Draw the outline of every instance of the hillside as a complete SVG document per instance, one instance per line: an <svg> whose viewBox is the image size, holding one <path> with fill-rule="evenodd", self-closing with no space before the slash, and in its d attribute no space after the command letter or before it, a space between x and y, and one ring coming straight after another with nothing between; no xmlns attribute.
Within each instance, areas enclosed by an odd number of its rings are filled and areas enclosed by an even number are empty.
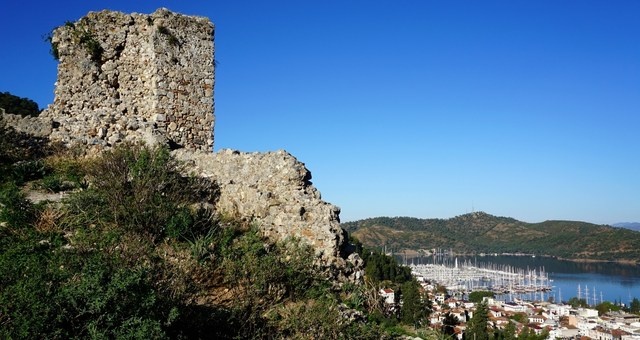
<svg viewBox="0 0 640 340"><path fill-rule="evenodd" d="M186 166L173 158L168 149L136 146L118 147L94 157L75 157L71 152L46 145L5 127L0 115L0 339L44 338L215 339L276 338L353 338L364 333L366 338L381 338L386 331L377 323L365 323L369 314L379 310L378 304L360 301L361 296L376 296L376 288L354 284L340 288L324 269L313 262L315 249L299 237L279 241L266 238L259 225L218 211L214 204L222 195L209 179L183 175Z"/></svg>
<svg viewBox="0 0 640 340"><path fill-rule="evenodd" d="M311 184L311 172L292 155L283 150L272 152L213 151L213 90L214 78L213 23L204 17L187 16L160 9L149 15L102 10L55 28L47 38L59 67L54 102L39 114L20 110L33 102L4 92L0 107L0 339L46 338L165 339L389 338L401 334L415 335L415 325L426 320L429 310L414 278L391 258L349 245L339 222L339 208L321 199L320 192ZM378 294L382 286L396 290L403 303L402 308L387 308Z"/></svg>
<svg viewBox="0 0 640 340"><path fill-rule="evenodd" d="M343 223L343 227L368 247L381 247L386 245L387 249L401 250L426 251L433 249L451 249L457 253L529 253L578 260L624 261L640 262L640 232L608 226L574 221L547 221L539 223L527 223L512 218L495 216L482 212L477 212L446 219L422 219L407 217L379 217Z"/></svg>
<svg viewBox="0 0 640 340"><path fill-rule="evenodd" d="M625 228L637 231L640 231L640 222L622 222L613 224L611 225L615 227Z"/></svg>

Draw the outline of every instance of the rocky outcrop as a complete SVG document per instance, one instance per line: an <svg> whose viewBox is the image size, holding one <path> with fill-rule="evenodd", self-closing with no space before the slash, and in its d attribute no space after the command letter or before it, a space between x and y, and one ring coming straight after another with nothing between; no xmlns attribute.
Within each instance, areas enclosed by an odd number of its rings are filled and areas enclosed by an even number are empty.
<svg viewBox="0 0 640 340"><path fill-rule="evenodd" d="M312 246L315 250L318 264L327 270L330 276L341 281L359 281L362 275L362 261L359 256L351 251L345 232L340 226L339 217L340 209L336 206L323 201L319 192L311 183L311 174L304 164L285 151L262 153L249 153L230 150L223 150L216 153L193 152L182 150L175 150L174 155L198 175L214 179L220 190L220 196L217 202L217 209L220 213L247 220L257 225L266 236L274 240L285 240L291 237L295 237Z"/></svg>
<svg viewBox="0 0 640 340"><path fill-rule="evenodd" d="M213 123L214 51L213 39L214 25L206 18L175 14L163 8L150 15L121 13L109 11L93 12L74 23L68 23L54 30L51 38L52 48L59 61L54 103L41 115L55 122L50 139L66 143L109 146L125 141L169 142L176 147L211 151L213 144Z"/></svg>

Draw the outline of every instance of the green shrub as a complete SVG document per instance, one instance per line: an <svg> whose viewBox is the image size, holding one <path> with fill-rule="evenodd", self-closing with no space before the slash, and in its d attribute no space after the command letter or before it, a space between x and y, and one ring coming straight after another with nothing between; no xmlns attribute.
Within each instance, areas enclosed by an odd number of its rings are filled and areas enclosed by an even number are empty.
<svg viewBox="0 0 640 340"><path fill-rule="evenodd" d="M55 59L53 60L59 61L60 57L59 48L59 44L58 42L54 42L53 39L54 29L42 37L44 41L48 43L50 47L49 51L50 55Z"/></svg>
<svg viewBox="0 0 640 340"><path fill-rule="evenodd" d="M213 243L216 236L216 230L212 228L207 234L199 235L192 239L188 239L187 241L189 244L192 257L199 262L204 261L211 256L212 250L211 248Z"/></svg>
<svg viewBox="0 0 640 340"><path fill-rule="evenodd" d="M51 192L56 193L69 189L70 187L66 186L62 179L57 175L53 174L49 174L33 185L33 187L46 190Z"/></svg>
<svg viewBox="0 0 640 340"><path fill-rule="evenodd" d="M17 183L21 184L28 181L41 178L48 172L43 161L41 160L25 160L13 164L11 168L11 178Z"/></svg>
<svg viewBox="0 0 640 340"><path fill-rule="evenodd" d="M166 236L167 227L171 228L170 235L175 236L184 233L186 219L192 218L185 215L175 217L176 210L184 214L183 208L198 199L212 203L214 196L214 189L212 184L207 181L181 176L179 164L170 156L168 149L130 146L123 146L107 152L89 168L93 186L99 196L104 197L109 215L113 222L124 230L147 233L157 240Z"/></svg>
<svg viewBox="0 0 640 340"><path fill-rule="evenodd" d="M83 45L89 54L92 61L99 63L102 61L102 54L105 52L101 45L91 33L86 32L80 36L80 44Z"/></svg>
<svg viewBox="0 0 640 340"><path fill-rule="evenodd" d="M167 37L169 43L174 46L179 46L180 42L176 36L167 28L164 26L158 26L158 32L163 35Z"/></svg>
<svg viewBox="0 0 640 340"><path fill-rule="evenodd" d="M34 222L37 216L35 207L31 202L27 200L25 196L14 183L10 182L0 186L0 222L6 222L12 228L16 229L29 227Z"/></svg>
<svg viewBox="0 0 640 340"><path fill-rule="evenodd" d="M315 272L312 261L314 257L313 251L309 246L301 244L298 240L292 239L279 243L271 244L261 237L259 231L254 228L233 240L231 247L222 260L221 266L224 270L228 284L237 288L240 301L260 308L260 304L266 301L275 302L280 301L286 298L295 300L304 298L310 294L316 294L315 288L326 288Z"/></svg>
<svg viewBox="0 0 640 340"><path fill-rule="evenodd" d="M85 172L82 162L69 156L64 157L58 156L53 156L43 160L39 160L25 163L36 164L31 166L34 170L21 165L20 169L21 175L14 175L14 178L22 182L33 179L41 178L33 183L32 187L36 189L43 189L55 193L80 188L87 188L87 183L84 178ZM14 167L18 164L23 163L19 161Z"/></svg>
<svg viewBox="0 0 640 340"><path fill-rule="evenodd" d="M57 298L60 307L60 311L64 316L69 328L75 336L87 336L93 338L115 338L126 335L137 339L163 337L162 324L166 322L170 312L162 307L160 298L155 291L149 273L142 268L131 269L113 266L110 260L99 254L94 254L83 266L78 280L72 280L62 283Z"/></svg>
<svg viewBox="0 0 640 340"><path fill-rule="evenodd" d="M193 241L204 235L210 234L212 228L217 228L217 223L214 219L214 212L206 208L200 207L193 209L184 206L178 208L176 212L169 218L165 228L165 232L166 236L175 239L185 240L189 242Z"/></svg>
<svg viewBox="0 0 640 340"><path fill-rule="evenodd" d="M52 281L53 277L50 273L47 245L39 244L37 239L32 234L13 236L11 242L3 245L0 254L0 319L5 319L0 322L0 338L6 339L17 338L43 338L45 334L53 334L54 330L52 326L55 319L55 307L52 302L56 286Z"/></svg>
<svg viewBox="0 0 640 340"><path fill-rule="evenodd" d="M336 286L321 276L312 263L316 256L311 247L294 239L270 244L258 230L227 218L221 221L211 209L218 193L216 187L208 180L182 176L183 170L166 149L125 146L108 151L85 167L82 161L60 156L4 168L8 171L19 168L23 180L35 178L43 174L40 185L56 191L69 183L82 183L89 182L57 204L48 204L42 213L26 199L16 184L7 180L0 187L0 263L0 338L271 338L275 337L380 338L385 336L382 326L390 326L385 319L380 322L354 322L343 319L344 304L365 311L374 287L349 285L341 296ZM51 216L48 227L42 227L46 212Z"/></svg>
<svg viewBox="0 0 640 340"><path fill-rule="evenodd" d="M182 207L182 208L175 212L169 219L166 226L166 234L167 236L175 239L179 239L186 236L188 234L189 228L194 224L194 219L190 210L186 207Z"/></svg>
<svg viewBox="0 0 640 340"><path fill-rule="evenodd" d="M80 253L70 250L60 253L54 244L38 241L39 236L33 235L17 240L0 254L0 315L7 316L0 328L0 338L125 338L141 339L166 337L163 329L177 318L175 311L155 290L151 275L143 268L126 268L101 252Z"/></svg>
<svg viewBox="0 0 640 340"><path fill-rule="evenodd" d="M493 298L495 297L495 293L494 293L490 291L474 291L470 293L469 294L469 301L476 303L479 303L483 301L484 297Z"/></svg>

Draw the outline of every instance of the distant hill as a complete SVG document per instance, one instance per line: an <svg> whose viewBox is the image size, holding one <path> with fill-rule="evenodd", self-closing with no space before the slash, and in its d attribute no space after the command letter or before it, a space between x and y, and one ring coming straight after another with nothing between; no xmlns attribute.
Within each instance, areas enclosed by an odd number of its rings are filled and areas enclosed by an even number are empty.
<svg viewBox="0 0 640 340"><path fill-rule="evenodd" d="M640 231L640 222L622 222L620 223L616 223L611 226L625 228L637 231Z"/></svg>
<svg viewBox="0 0 640 340"><path fill-rule="evenodd" d="M527 223L512 218L495 216L482 212L475 212L448 219L423 219L407 217L379 217L344 223L341 225L365 245L371 247L381 247L386 245L387 249L423 251L434 249L451 249L457 253L526 253L552 256L569 259L582 260L625 261L640 263L640 232L604 225L573 221L547 221L539 223Z"/></svg>

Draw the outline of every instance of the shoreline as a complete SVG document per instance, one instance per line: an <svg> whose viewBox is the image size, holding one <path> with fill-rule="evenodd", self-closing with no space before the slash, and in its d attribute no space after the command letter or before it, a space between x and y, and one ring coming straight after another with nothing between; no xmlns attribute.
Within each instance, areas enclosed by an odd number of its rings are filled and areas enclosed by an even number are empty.
<svg viewBox="0 0 640 340"><path fill-rule="evenodd" d="M454 257L457 256L467 256L490 257L504 256L523 257L535 257L537 256L545 258L550 258L563 261L581 263L613 263L634 266L640 266L640 260L623 259L617 260L610 260L587 258L568 258L551 255L519 253L454 253L448 256ZM405 249L401 251L393 254L399 256L415 257L422 256L420 252L412 249ZM427 257L431 257L435 255L427 255Z"/></svg>

